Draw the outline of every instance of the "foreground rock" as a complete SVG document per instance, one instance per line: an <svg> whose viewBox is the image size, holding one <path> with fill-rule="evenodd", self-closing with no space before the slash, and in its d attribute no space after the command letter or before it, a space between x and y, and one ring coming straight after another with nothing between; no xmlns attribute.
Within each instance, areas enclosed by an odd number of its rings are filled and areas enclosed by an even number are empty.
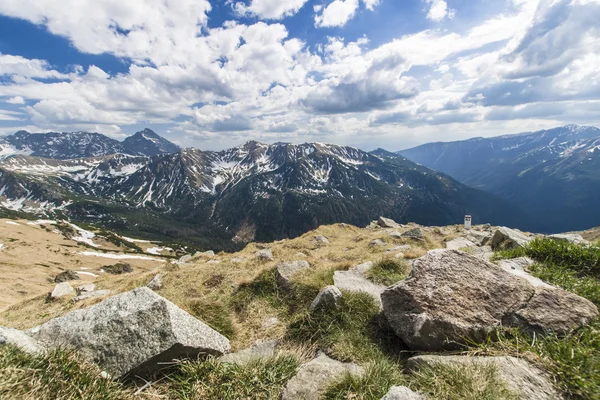
<svg viewBox="0 0 600 400"><path fill-rule="evenodd" d="M64 282L57 284L51 293L50 296L51 299L56 299L70 295L75 293L75 289L67 282Z"/></svg>
<svg viewBox="0 0 600 400"><path fill-rule="evenodd" d="M520 247L526 246L532 240L522 233L518 231L505 227L499 227L495 232L490 242L491 247L494 251L499 250L505 250Z"/></svg>
<svg viewBox="0 0 600 400"><path fill-rule="evenodd" d="M351 363L342 363L332 359L322 354L308 363L301 366L296 376L290 379L287 384L282 396L281 400L319 400L322 392L330 385L347 374L350 374L358 377L364 375L364 370L360 367Z"/></svg>
<svg viewBox="0 0 600 400"><path fill-rule="evenodd" d="M148 288L143 287L110 298L92 307L71 312L62 317L54 319L29 331L32 337L51 349L61 347L74 348L113 377L146 377L165 367L165 363L169 363L177 359L196 358L201 355L221 355L230 351L229 341L223 336Z"/></svg>
<svg viewBox="0 0 600 400"><path fill-rule="evenodd" d="M318 294L311 304L310 309L311 313L320 310L325 310L334 309L338 307L340 302L342 298L342 294L340 290L335 286L330 285L322 289Z"/></svg>
<svg viewBox="0 0 600 400"><path fill-rule="evenodd" d="M404 386L394 386L390 388L388 392L381 400L426 400L426 397L421 394L415 392L408 388Z"/></svg>
<svg viewBox="0 0 600 400"><path fill-rule="evenodd" d="M411 349L434 351L457 348L468 338L477 342L486 340L487 335L501 326L518 327L539 333L554 332L563 334L587 323L598 314L597 308L588 300L556 288L535 287L525 279L511 274L495 265L459 251L439 249L431 251L413 262L413 268L409 278L386 289L381 295L385 315L396 333Z"/></svg>
<svg viewBox="0 0 600 400"><path fill-rule="evenodd" d="M36 355L41 354L44 350L42 346L34 339L22 331L11 328L4 327L0 326L0 346L9 344L14 346L18 348L22 351L29 354Z"/></svg>
<svg viewBox="0 0 600 400"><path fill-rule="evenodd" d="M282 262L276 265L276 279L279 286L285 290L290 291L292 290L292 284L291 279L297 274L305 270L310 269L310 265L307 261L303 260L293 261Z"/></svg>
<svg viewBox="0 0 600 400"><path fill-rule="evenodd" d="M458 356L440 356L427 355L410 358L407 363L407 367L412 370L417 370L426 366L445 365L464 366L491 365L495 366L500 377L507 384L507 388L523 399L530 400L554 400L563 398L553 387L552 383L542 371L530 364L524 360L513 357L480 357Z"/></svg>
<svg viewBox="0 0 600 400"><path fill-rule="evenodd" d="M268 341L263 343L257 344L247 349L234 353L224 355L218 359L223 363L226 363L240 365L245 365L251 362L262 360L266 360L275 356L278 344L278 341Z"/></svg>

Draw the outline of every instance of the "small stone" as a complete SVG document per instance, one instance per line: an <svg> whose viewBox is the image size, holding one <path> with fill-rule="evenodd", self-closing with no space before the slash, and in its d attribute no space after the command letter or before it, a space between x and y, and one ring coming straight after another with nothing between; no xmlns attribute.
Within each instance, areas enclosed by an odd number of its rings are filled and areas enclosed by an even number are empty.
<svg viewBox="0 0 600 400"><path fill-rule="evenodd" d="M288 291L292 289L291 279L295 275L302 271L309 269L310 265L307 261L303 260L296 261L290 261L278 263L276 267L277 271L276 277L278 285Z"/></svg>
<svg viewBox="0 0 600 400"><path fill-rule="evenodd" d="M53 290L50 296L53 299L55 299L70 295L74 293L75 293L75 291L71 285L67 282L64 282L57 284Z"/></svg>
<svg viewBox="0 0 600 400"><path fill-rule="evenodd" d="M221 264L221 261L219 260L210 260L205 264Z"/></svg>
<svg viewBox="0 0 600 400"><path fill-rule="evenodd" d="M423 395L415 392L408 388L404 386L394 386L389 389L388 393L380 400L427 400L427 398Z"/></svg>
<svg viewBox="0 0 600 400"><path fill-rule="evenodd" d="M57 275L54 280L55 283L60 283L73 280L80 280L80 276L74 271L70 270L66 270Z"/></svg>
<svg viewBox="0 0 600 400"><path fill-rule="evenodd" d="M549 235L548 238L549 239L561 242L571 243L581 245L588 245L589 243L588 241L584 239L581 235L577 234L552 234L554 235Z"/></svg>
<svg viewBox="0 0 600 400"><path fill-rule="evenodd" d="M146 286L151 289L154 290L158 290L162 289L162 285L163 285L162 281L162 277L160 274L156 274L153 278Z"/></svg>
<svg viewBox="0 0 600 400"><path fill-rule="evenodd" d="M102 297L111 294L111 291L107 290L96 290L98 291L94 291L82 294L73 298L72 301L75 302L79 302L87 299L94 298Z"/></svg>
<svg viewBox="0 0 600 400"><path fill-rule="evenodd" d="M455 250L459 250L464 248L468 248L476 246L475 243L472 242L464 238L457 238L450 241L446 242L446 248L448 249Z"/></svg>
<svg viewBox="0 0 600 400"><path fill-rule="evenodd" d="M192 256L188 254L181 257L178 261L179 264L184 264L188 263L192 260Z"/></svg>
<svg viewBox="0 0 600 400"><path fill-rule="evenodd" d="M85 284L78 287L77 288L77 294L79 295L83 293L93 292L95 289L95 284L91 283L87 284Z"/></svg>
<svg viewBox="0 0 600 400"><path fill-rule="evenodd" d="M381 304L380 294L387 288L384 286L375 284L356 271L334 271L334 284L338 289L353 292L360 292L369 294L378 304Z"/></svg>
<svg viewBox="0 0 600 400"><path fill-rule="evenodd" d="M327 244L329 243L329 239L324 236L320 235L316 235L318 236L314 236L314 238L313 243L318 244Z"/></svg>
<svg viewBox="0 0 600 400"><path fill-rule="evenodd" d="M301 366L296 375L288 381L282 396L281 400L318 400L323 391L331 384L342 377L348 374L358 377L362 376L364 372L363 368L351 363L343 363L332 359L322 354L313 360Z"/></svg>
<svg viewBox="0 0 600 400"><path fill-rule="evenodd" d="M233 257L230 261L235 264L240 264L245 262L245 259L241 257Z"/></svg>
<svg viewBox="0 0 600 400"><path fill-rule="evenodd" d="M262 261L271 261L273 260L273 256L272 249L268 248L270 249L263 249L256 252L256 258Z"/></svg>
<svg viewBox="0 0 600 400"><path fill-rule="evenodd" d="M235 353L232 353L221 356L218 360L224 363L240 365L245 365L251 362L265 360L271 358L276 354L276 350L279 342L275 340L261 343Z"/></svg>
<svg viewBox="0 0 600 400"><path fill-rule="evenodd" d="M387 245L387 243L380 239L375 239L371 241L369 245L371 247L383 247Z"/></svg>
<svg viewBox="0 0 600 400"><path fill-rule="evenodd" d="M280 320L276 317L271 317L269 318L263 322L262 326L263 327L261 328L266 330L274 327L280 324Z"/></svg>
<svg viewBox="0 0 600 400"><path fill-rule="evenodd" d="M364 276L367 272L371 270L374 265L374 262L370 261L369 262L363 263L354 267L351 268L351 271L354 271Z"/></svg>
<svg viewBox="0 0 600 400"><path fill-rule="evenodd" d="M417 227L405 232L400 237L404 238L421 241L425 240L425 234L423 230L419 227Z"/></svg>
<svg viewBox="0 0 600 400"><path fill-rule="evenodd" d="M394 238L395 239L400 239L402 238L402 234L401 233L397 231L394 231L390 233L390 237Z"/></svg>
<svg viewBox="0 0 600 400"><path fill-rule="evenodd" d="M194 258L199 258L203 257L210 258L214 257L215 255L214 251L210 250L209 251L201 252L196 252L193 257Z"/></svg>
<svg viewBox="0 0 600 400"><path fill-rule="evenodd" d="M313 301L310 307L310 311L314 312L318 310L333 309L338 308L342 297L341 291L335 286L327 286L321 290Z"/></svg>
<svg viewBox="0 0 600 400"><path fill-rule="evenodd" d="M515 259L503 260L499 261L498 264L501 268L513 275L518 276L526 280L535 287L547 287L551 288L553 287L540 279L529 274L525 269L529 266L534 264L533 260L527 257L520 257Z"/></svg>
<svg viewBox="0 0 600 400"><path fill-rule="evenodd" d="M400 225L391 219L383 217L379 217L377 223L380 227L387 228L396 228Z"/></svg>

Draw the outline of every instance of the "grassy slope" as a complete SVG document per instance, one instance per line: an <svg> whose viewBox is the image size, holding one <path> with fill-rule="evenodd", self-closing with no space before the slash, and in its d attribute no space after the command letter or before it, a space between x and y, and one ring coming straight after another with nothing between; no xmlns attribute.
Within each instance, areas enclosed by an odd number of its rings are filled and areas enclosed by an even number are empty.
<svg viewBox="0 0 600 400"><path fill-rule="evenodd" d="M282 339L284 351L276 358L244 367L224 366L215 360L186 362L171 375L144 391L143 397L189 399L248 398L277 399L286 382L295 372L299 363L311 357L317 348L337 359L355 362L364 366L367 372L363 378L346 377L330 387L324 395L327 399L380 399L392 385L407 385L437 399L514 399L514 394L508 391L493 369L485 368L479 370L436 367L409 374L404 372L404 361L412 355L392 332L373 301L368 296L346 293L338 310L311 315L308 311L310 303L321 287L332 283L333 272L367 261L376 261L376 266L371 273L372 280L388 283L407 275L406 261L397 261L382 248L368 247L371 240L380 237L389 243L388 248L405 242L392 239L381 230L363 230L346 225L334 225L321 228L296 239L271 244L276 261L258 262L253 255L262 245L252 244L242 251L232 255L221 253L216 256L221 264L207 264L208 259L198 259L194 266L183 268L167 265L162 268L164 287L159 293L229 337L235 350L246 348L257 340ZM517 332L509 332L484 345L468 349L469 353L490 354L508 354L524 356L547 369L563 390L577 397L589 399L597 398L600 386L598 355L598 322L563 339L550 337L533 341ZM579 247L566 249L561 259L552 248L547 248L536 258L546 260L551 254L553 262L536 265L534 273L546 280L587 297L598 304L600 284L586 269L582 279ZM27 382L38 384L48 378L41 367L68 355L18 363L19 353L5 347L0 349L2 361L0 368L0 395L18 394L27 389ZM27 328L74 309L92 304L74 305L69 301L48 303L40 297L16 306L0 315L0 323L20 328ZM281 260L307 259L312 265L311 271L296 277L294 294L283 293L275 283L275 265ZM62 398L94 398L94 390L106 390L106 398L129 397L135 388L107 384L101 387L90 384L79 388L49 388L50 392L37 398L51 398L61 392ZM153 276L148 273L128 275L110 282L111 288L119 293L144 284ZM426 244L413 246L405 255L411 258L419 257L429 248L442 247L439 230L431 229ZM73 372L85 382L95 382L97 373L87 367ZM313 235L324 235L330 238L330 245L320 246L312 243ZM35 379L13 372L19 368L38 372ZM246 260L241 264L232 263L232 257L241 257ZM274 316L280 323L266 325ZM562 263L569 268L558 267ZM5 377L17 377L10 381Z"/></svg>

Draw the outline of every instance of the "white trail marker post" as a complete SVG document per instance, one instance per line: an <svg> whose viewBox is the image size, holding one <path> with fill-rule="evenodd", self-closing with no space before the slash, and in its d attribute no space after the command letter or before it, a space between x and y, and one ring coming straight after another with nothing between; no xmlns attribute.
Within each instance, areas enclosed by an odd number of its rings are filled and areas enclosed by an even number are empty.
<svg viewBox="0 0 600 400"><path fill-rule="evenodd" d="M465 215L464 222L464 227L466 230L470 230L472 226L472 216L470 215Z"/></svg>

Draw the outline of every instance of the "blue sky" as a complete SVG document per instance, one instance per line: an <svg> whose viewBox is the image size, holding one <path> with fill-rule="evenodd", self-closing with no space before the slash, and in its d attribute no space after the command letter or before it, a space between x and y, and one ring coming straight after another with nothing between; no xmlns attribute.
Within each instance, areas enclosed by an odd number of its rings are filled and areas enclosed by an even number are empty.
<svg viewBox="0 0 600 400"><path fill-rule="evenodd" d="M147 126L181 145L217 150L251 139L265 141L318 141L352 145L368 149L383 147L394 150L426 142L527 131L570 123L600 125L600 0L128 0L3 0L0 4L0 135L23 129L33 132L93 130L120 139Z"/></svg>

